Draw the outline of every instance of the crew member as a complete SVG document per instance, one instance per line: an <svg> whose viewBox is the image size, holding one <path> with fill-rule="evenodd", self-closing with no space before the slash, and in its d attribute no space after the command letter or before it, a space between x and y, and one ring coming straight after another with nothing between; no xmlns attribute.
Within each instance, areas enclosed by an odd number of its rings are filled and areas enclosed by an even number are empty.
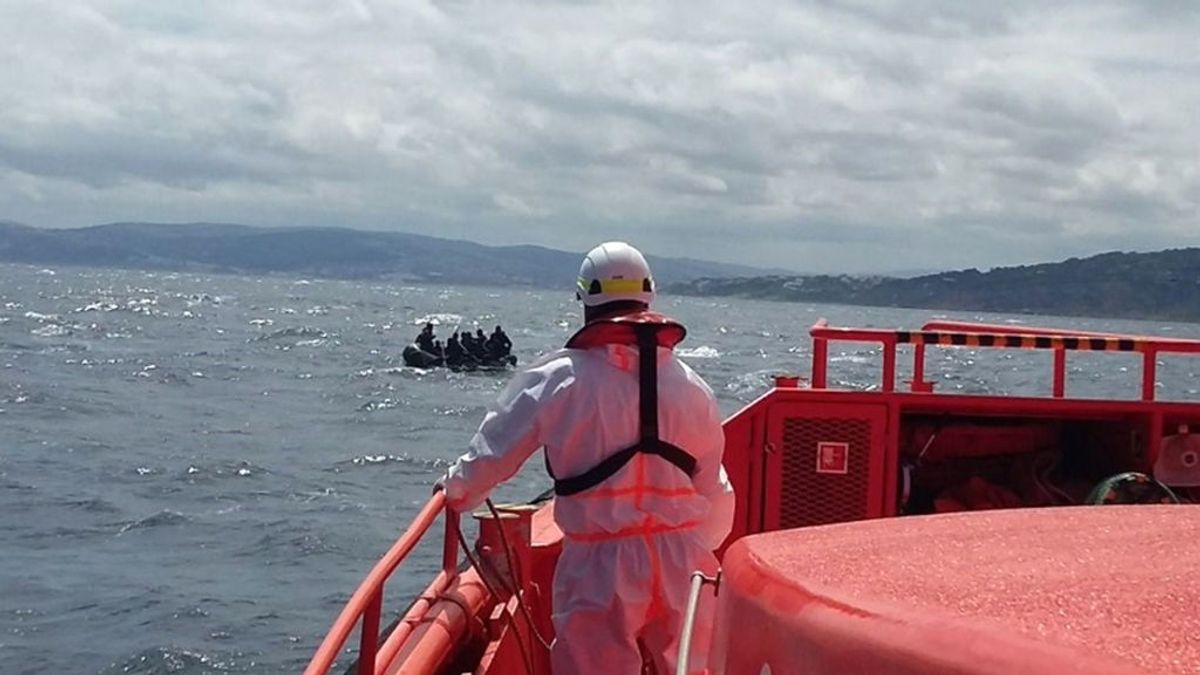
<svg viewBox="0 0 1200 675"><path fill-rule="evenodd" d="M718 566L712 552L731 531L734 508L733 492L721 464L724 440L719 411L709 386L672 352L685 333L683 325L648 310L655 294L650 269L641 253L624 242L609 242L589 251L579 273L578 296L583 304L585 325L565 346L516 375L486 415L468 450L439 482L451 508L463 511L477 507L495 485L513 476L532 453L544 447L548 471L555 480L555 519L565 539L553 580L553 621L557 634L550 656L555 674L638 673L641 668L640 643L662 673L674 672L690 577L695 570L713 574ZM706 598L697 617L689 670L703 671L711 630L711 598Z"/></svg>

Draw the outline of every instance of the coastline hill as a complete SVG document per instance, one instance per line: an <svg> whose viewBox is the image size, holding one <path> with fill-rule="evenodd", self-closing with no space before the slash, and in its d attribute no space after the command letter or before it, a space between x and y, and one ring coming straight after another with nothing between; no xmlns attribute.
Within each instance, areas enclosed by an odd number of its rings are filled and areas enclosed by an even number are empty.
<svg viewBox="0 0 1200 675"><path fill-rule="evenodd" d="M666 291L685 295L738 297L786 301L836 303L876 306L1039 314L1200 321L1200 248L1186 248L1147 253L1110 252L1086 258L1072 258L1061 262L997 268L986 271L971 269L930 274L909 278L837 276L752 276L726 279L704 278L670 286Z"/></svg>
<svg viewBox="0 0 1200 675"><path fill-rule="evenodd" d="M493 247L471 242L404 233L366 231L343 228L263 228L232 224L196 223L186 224L116 223L73 229L46 229L0 220L0 261L42 265L68 265L243 274L281 273L328 278L387 279L485 285L521 285L556 288L576 276L581 254L530 245ZM762 274L764 269L681 258L650 258L661 284L684 282L701 277L713 278Z"/></svg>

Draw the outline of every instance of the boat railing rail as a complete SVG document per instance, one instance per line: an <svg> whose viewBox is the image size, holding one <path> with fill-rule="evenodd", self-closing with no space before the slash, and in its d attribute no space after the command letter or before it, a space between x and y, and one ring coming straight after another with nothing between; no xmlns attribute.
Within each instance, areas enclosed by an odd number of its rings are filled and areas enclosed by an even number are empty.
<svg viewBox="0 0 1200 675"><path fill-rule="evenodd" d="M376 664L387 664L393 659L417 624L416 619L428 609L428 605L444 594L458 574L458 537L460 518L458 513L446 507L445 494L439 490L427 502L406 530L376 564L351 597L317 650L305 671L305 675L323 675L331 669L355 627L362 623L356 675L377 675ZM412 606L381 647L379 640L384 585L430 529L442 512L446 515L441 570L426 590Z"/></svg>
<svg viewBox="0 0 1200 675"><path fill-rule="evenodd" d="M917 331L864 328L833 327L822 318L809 330L813 343L811 386L817 389L828 388L828 345L831 341L873 343L882 345L882 392L895 392L897 350L899 345L913 345L913 367L910 388L911 392L928 393L933 391L933 383L925 380L925 346L937 346L1050 350L1054 354L1052 397L1065 397L1066 375L1066 355L1068 351L1095 351L1137 353L1142 355L1141 400L1154 401L1159 354L1200 354L1200 340L1178 339L1033 327L950 321L930 321Z"/></svg>

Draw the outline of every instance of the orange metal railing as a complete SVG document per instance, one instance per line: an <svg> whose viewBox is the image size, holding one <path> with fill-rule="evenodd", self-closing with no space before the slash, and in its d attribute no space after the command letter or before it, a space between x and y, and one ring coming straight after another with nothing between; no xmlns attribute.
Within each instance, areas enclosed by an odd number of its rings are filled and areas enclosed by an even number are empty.
<svg viewBox="0 0 1200 675"><path fill-rule="evenodd" d="M1142 400L1154 401L1158 355L1163 353L1200 354L1200 341L1030 327L943 321L928 322L918 331L831 327L822 319L812 327L810 334L813 339L812 384L813 388L826 388L828 375L828 341L840 341L876 343L883 347L882 390L889 393L895 390L897 344L913 344L913 376L910 387L912 392L931 392L934 385L924 380L924 358L926 345L1054 350L1053 395L1056 399L1065 396L1066 351L1116 351L1142 354Z"/></svg>
<svg viewBox="0 0 1200 675"><path fill-rule="evenodd" d="M445 528L443 550L442 570L421 598L437 598L443 594L457 575L459 513L446 508L444 492L434 494L414 519L408 528L379 561L360 585L340 614L305 670L305 675L323 675L329 671L353 630L362 621L357 670L358 675L376 675L376 662L381 650L378 643L383 594L383 586L432 526L439 514L445 512ZM388 639L388 651L391 656L415 626L412 621L402 621ZM425 608L412 607L408 613L410 615Z"/></svg>

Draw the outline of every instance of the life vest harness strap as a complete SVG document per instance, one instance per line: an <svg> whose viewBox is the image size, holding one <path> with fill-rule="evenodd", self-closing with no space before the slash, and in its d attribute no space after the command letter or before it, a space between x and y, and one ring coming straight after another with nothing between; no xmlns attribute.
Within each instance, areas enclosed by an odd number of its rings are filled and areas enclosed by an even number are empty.
<svg viewBox="0 0 1200 675"><path fill-rule="evenodd" d="M641 324L633 326L636 333L639 355L639 413L640 429L638 442L611 455L583 473L567 478L556 478L547 453L545 458L547 471L555 479L554 488L555 494L559 496L574 495L599 485L617 473L638 454L654 455L664 459L691 477L695 475L696 461L694 457L680 448L661 439L659 435L658 416L657 353L658 342L656 334L661 327L653 324Z"/></svg>
<svg viewBox="0 0 1200 675"><path fill-rule="evenodd" d="M577 494L597 486L613 476L638 454L649 454L659 456L677 467L690 477L694 475L696 462L694 457L678 447L659 440L648 442L640 442L609 456L599 463L583 473L569 478L555 479L554 488L555 494L559 496L569 496Z"/></svg>

